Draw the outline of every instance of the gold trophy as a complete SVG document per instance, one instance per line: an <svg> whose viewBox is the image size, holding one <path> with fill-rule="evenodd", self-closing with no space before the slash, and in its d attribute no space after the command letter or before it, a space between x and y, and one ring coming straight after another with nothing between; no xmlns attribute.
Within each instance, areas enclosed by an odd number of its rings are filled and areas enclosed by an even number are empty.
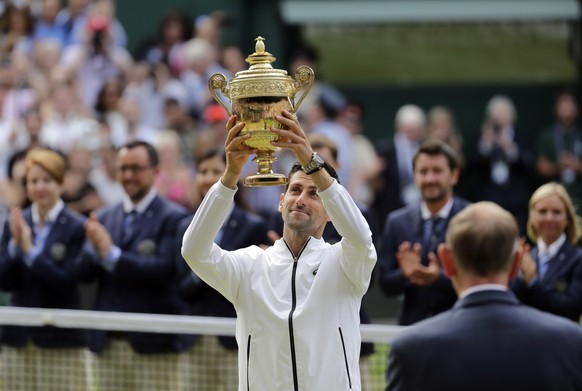
<svg viewBox="0 0 582 391"><path fill-rule="evenodd" d="M248 70L237 72L229 87L225 77L222 73L214 73L209 80L209 88L213 97L230 115L235 114L238 122L242 121L247 124L240 134L250 133L251 137L244 144L258 151L253 161L258 164L258 172L245 178L244 185L249 187L264 186L274 186L286 184L286 176L278 173L273 173L272 164L277 158L273 155L277 148L272 145L270 141L276 141L279 137L270 131L271 127L283 128L282 124L273 118L284 110L295 113L314 83L314 72L309 66L300 66L296 71L295 79L287 75L287 71L273 68L270 64L276 60L271 54L265 51L264 37L257 37L256 41L255 52L248 56L246 60L250 65ZM232 109L225 104L217 94L217 89L231 101ZM303 88L303 93L295 105L294 101L295 95Z"/></svg>

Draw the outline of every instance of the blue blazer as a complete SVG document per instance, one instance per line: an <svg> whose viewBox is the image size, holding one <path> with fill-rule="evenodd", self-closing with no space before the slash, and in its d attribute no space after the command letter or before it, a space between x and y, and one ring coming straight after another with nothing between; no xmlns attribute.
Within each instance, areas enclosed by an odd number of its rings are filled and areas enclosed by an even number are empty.
<svg viewBox="0 0 582 391"><path fill-rule="evenodd" d="M11 305L22 307L54 308L63 309L81 309L78 279L75 270L75 260L81 251L85 236L84 225L85 217L65 207L56 218L46 239L44 247L30 268L24 263L23 254L19 251L13 258L8 250L11 235L7 220L0 243L0 289L11 292ZM85 332L81 330L51 327L34 327L4 326L1 338L1 343L21 348L30 339L37 346L47 348L84 347L85 343ZM23 210L23 217L29 225L33 227L31 208Z"/></svg>
<svg viewBox="0 0 582 391"><path fill-rule="evenodd" d="M549 261L550 263L543 279L537 280L530 286L519 276L511 282L510 286L516 295L523 303L544 311L559 315L578 322L582 313L582 249L573 245L566 241L554 258ZM536 246L530 251L533 258L538 260L538 250Z"/></svg>
<svg viewBox="0 0 582 391"><path fill-rule="evenodd" d="M181 261L185 266L183 276L180 285L180 292L183 298L188 304L188 311L189 315L228 317L236 318L236 312L233 305L218 292L195 276L184 260ZM258 215L249 212L235 205L231 214L222 227L222 234L217 242L222 249L230 251L255 245L272 245L267 236L267 226L263 218ZM219 340L226 349L237 349L236 338L220 336ZM182 221L180 231L182 237L192 219L188 218ZM191 336L191 344L196 340Z"/></svg>
<svg viewBox="0 0 582 391"><path fill-rule="evenodd" d="M88 242L78 260L78 272L84 282L97 281L97 289L93 309L99 311L109 311L168 314L182 314L184 309L177 290L179 273L178 260L179 248L176 248L176 236L178 223L186 215L185 210L176 204L157 196L139 218L139 226L129 238L123 238L124 211L121 203L98 212L98 219L110 233L113 241L122 251L114 270L110 272L103 268L99 258L92 246ZM180 335L155 333L127 332L123 334L137 353L154 353L177 352L184 348L184 341ZM105 330L90 330L89 335L89 348L98 354L104 348L108 334Z"/></svg>
<svg viewBox="0 0 582 391"><path fill-rule="evenodd" d="M425 390L440 391L509 391L522 390L551 391L555 390L568 391L582 390L582 328L570 321L520 304L516 297L509 291L488 290L475 292L459 300L452 309L412 326L396 336L391 344L387 375L387 391Z"/></svg>
<svg viewBox="0 0 582 391"><path fill-rule="evenodd" d="M400 244L405 241L413 243L423 243L423 222L419 203L396 210L388 215L382 238L382 244L379 254L379 279L381 289L389 296L404 294L404 300L399 315L399 325L409 325L435 315L452 307L456 300L457 296L448 277L442 273L437 281L430 286L424 287L412 284L406 278L402 276L396 256ZM445 222L444 228L440 231L437 240L438 244L444 242L449 220L456 214L468 205L468 201L455 197L451 211L448 218ZM421 260L424 265L428 265L428 257L424 255Z"/></svg>

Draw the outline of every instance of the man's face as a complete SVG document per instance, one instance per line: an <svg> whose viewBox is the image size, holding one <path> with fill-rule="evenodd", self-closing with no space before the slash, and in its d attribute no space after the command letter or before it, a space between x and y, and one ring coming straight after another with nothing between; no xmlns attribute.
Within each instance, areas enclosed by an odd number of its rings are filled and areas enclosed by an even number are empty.
<svg viewBox="0 0 582 391"><path fill-rule="evenodd" d="M302 171L298 171L291 176L287 191L281 195L279 207L285 226L294 231L305 233L313 236L320 235L329 219L324 207L323 203L317 193L317 188L311 178Z"/></svg>
<svg viewBox="0 0 582 391"><path fill-rule="evenodd" d="M559 121L568 125L572 123L576 120L578 113L578 109L576 101L572 97L568 95L562 95L558 100L555 107L556 115Z"/></svg>
<svg viewBox="0 0 582 391"><path fill-rule="evenodd" d="M140 146L131 149L123 148L118 152L117 159L117 171L118 179L122 185L125 191L134 203L138 202L149 192L153 185L156 176L158 172L158 168L151 165L146 148Z"/></svg>
<svg viewBox="0 0 582 391"><path fill-rule="evenodd" d="M204 198L212 185L214 185L221 177L225 171L226 167L226 164L221 156L214 156L214 157L201 161L197 167L197 179L201 197Z"/></svg>
<svg viewBox="0 0 582 391"><path fill-rule="evenodd" d="M451 171L448 164L447 158L443 155L431 155L420 153L417 158L414 173L415 182L425 202L438 202L446 199L452 195L453 188L457 183L459 174L458 170Z"/></svg>

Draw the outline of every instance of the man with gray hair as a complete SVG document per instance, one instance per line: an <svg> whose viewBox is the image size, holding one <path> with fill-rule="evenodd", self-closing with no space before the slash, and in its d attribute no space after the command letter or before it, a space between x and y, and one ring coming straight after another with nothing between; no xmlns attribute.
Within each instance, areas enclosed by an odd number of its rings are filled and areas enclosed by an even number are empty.
<svg viewBox="0 0 582 391"><path fill-rule="evenodd" d="M407 104L399 108L395 116L395 129L394 136L380 143L377 148L378 156L382 162L384 167L380 172L378 179L378 187L372 207L375 212L379 222L384 222L389 212L419 201L420 194L414 183L412 160L418 149L425 132L426 118L424 111L418 106L411 104Z"/></svg>
<svg viewBox="0 0 582 391"><path fill-rule="evenodd" d="M395 338L391 345L387 375L387 390L484 390L582 390L582 329L571 321L521 305L517 299L507 288L509 280L516 275L524 248L518 245L519 230L514 217L500 206L490 202L479 202L468 207L454 216L449 225L446 244L440 244L439 255L443 266L459 296L454 308L411 327Z"/></svg>

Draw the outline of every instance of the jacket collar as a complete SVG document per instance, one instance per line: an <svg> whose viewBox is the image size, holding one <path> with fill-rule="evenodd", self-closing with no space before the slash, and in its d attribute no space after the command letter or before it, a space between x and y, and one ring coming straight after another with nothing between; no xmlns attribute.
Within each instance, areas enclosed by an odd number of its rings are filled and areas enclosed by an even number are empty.
<svg viewBox="0 0 582 391"><path fill-rule="evenodd" d="M491 290L483 290L472 293L457 301L454 306L455 309L466 308L488 304L495 304L518 305L519 301L515 295L511 291Z"/></svg>

